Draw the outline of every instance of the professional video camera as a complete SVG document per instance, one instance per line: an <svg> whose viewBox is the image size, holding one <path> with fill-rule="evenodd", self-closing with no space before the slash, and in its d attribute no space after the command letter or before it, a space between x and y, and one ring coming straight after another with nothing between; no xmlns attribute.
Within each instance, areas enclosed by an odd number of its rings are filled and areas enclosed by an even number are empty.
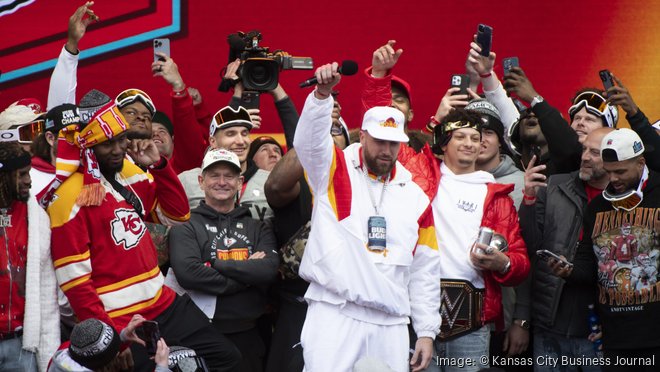
<svg viewBox="0 0 660 372"><path fill-rule="evenodd" d="M313 62L311 57L294 57L281 50L277 50L272 53L269 52L269 48L259 46L262 36L259 31L255 30L247 33L239 32L228 35L228 42L230 47L229 56L229 62L233 62L237 57L243 62L237 73L245 89L249 91L266 92L276 88L279 80L279 70L297 69L308 70L313 69ZM228 91L229 87L224 81L220 84L219 91Z"/></svg>

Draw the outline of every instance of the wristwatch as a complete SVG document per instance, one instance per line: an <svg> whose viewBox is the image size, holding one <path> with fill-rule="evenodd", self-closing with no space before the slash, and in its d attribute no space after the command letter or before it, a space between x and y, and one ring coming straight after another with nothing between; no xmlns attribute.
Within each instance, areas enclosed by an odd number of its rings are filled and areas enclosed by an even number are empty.
<svg viewBox="0 0 660 372"><path fill-rule="evenodd" d="M533 98L530 105L532 107L536 106L535 105L544 101L543 97L539 95L538 95L534 97Z"/></svg>
<svg viewBox="0 0 660 372"><path fill-rule="evenodd" d="M517 319L512 322L517 325L526 330L529 330L530 328L530 322L527 320L519 320Z"/></svg>

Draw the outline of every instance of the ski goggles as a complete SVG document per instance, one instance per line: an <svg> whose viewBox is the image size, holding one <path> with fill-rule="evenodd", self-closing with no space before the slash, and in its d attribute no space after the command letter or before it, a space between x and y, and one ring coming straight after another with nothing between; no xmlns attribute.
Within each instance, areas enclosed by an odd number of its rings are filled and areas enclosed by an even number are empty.
<svg viewBox="0 0 660 372"><path fill-rule="evenodd" d="M243 126L250 130L254 127L249 113L244 107L240 106L237 109L227 106L218 111L213 117L210 126L210 136L214 135L218 129L224 129L236 126Z"/></svg>
<svg viewBox="0 0 660 372"><path fill-rule="evenodd" d="M602 194L605 199L610 202L615 209L618 210L622 209L627 211L631 211L641 203L643 199L643 188L645 185L649 175L648 168L645 167L637 189L633 190L629 190L622 193L616 194L614 190L611 186L606 187Z"/></svg>
<svg viewBox="0 0 660 372"><path fill-rule="evenodd" d="M620 194L615 194L610 190L603 190L603 197L612 204L613 208L617 210L624 209L622 210L631 211L641 203L643 199L643 194L637 190L630 190L624 193Z"/></svg>
<svg viewBox="0 0 660 372"><path fill-rule="evenodd" d="M5 130L0 130L0 142L4 142L15 141L22 144L31 144L36 137L44 131L45 127L45 120L37 120L30 123L25 124L16 126L16 127Z"/></svg>
<svg viewBox="0 0 660 372"><path fill-rule="evenodd" d="M600 117L606 114L606 110L608 106L606 99L599 94L595 92L583 92L576 97L572 105L569 109L569 114L571 118L583 107L589 112Z"/></svg>
<svg viewBox="0 0 660 372"><path fill-rule="evenodd" d="M119 108L123 108L128 105L132 104L138 101L144 104L150 112L152 116L155 114L156 110L152 100L144 91L137 89L127 89L120 93L116 98L115 103Z"/></svg>

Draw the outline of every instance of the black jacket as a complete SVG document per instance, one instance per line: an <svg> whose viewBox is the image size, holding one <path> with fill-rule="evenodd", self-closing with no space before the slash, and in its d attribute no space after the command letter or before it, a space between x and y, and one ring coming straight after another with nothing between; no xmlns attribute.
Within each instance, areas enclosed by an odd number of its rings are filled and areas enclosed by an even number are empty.
<svg viewBox="0 0 660 372"><path fill-rule="evenodd" d="M642 111L638 109L638 111L634 116L625 116L631 127L640 137L646 148L644 156L645 157L648 168L655 171L660 171L660 136L655 129L650 123L648 119Z"/></svg>
<svg viewBox="0 0 660 372"><path fill-rule="evenodd" d="M546 100L535 105L532 110L538 119L541 130L545 137L548 147L548 151L550 159L554 167L554 172L559 173L568 173L579 169L581 158L582 146L579 142L578 135L565 120L557 109L551 106Z"/></svg>
<svg viewBox="0 0 660 372"><path fill-rule="evenodd" d="M587 198L583 182L578 178L578 171L568 174L557 174L549 178L547 188L540 188L537 194L537 202L530 206L521 203L519 213L522 236L527 244L528 252L532 265L531 282L517 288L517 300L514 318L521 319L529 319L530 311L533 325L547 331L570 337L585 337L589 334L588 321L588 305L595 302L595 287L593 283L568 283L553 274L547 264L538 259L535 250L546 249L559 255L564 255L571 263L574 259L582 223L583 213L586 208Z"/></svg>
<svg viewBox="0 0 660 372"><path fill-rule="evenodd" d="M545 101L535 104L532 110L538 118L541 129L546 139L551 162L555 168L554 173L568 173L579 169L581 161L582 148L577 135L568 122L563 118L558 110ZM644 152L648 168L660 172L660 150L651 152L651 149L660 149L660 136L650 124L648 119L640 109L634 116L626 116L631 128L638 134L649 151Z"/></svg>
<svg viewBox="0 0 660 372"><path fill-rule="evenodd" d="M609 202L599 195L588 206L584 219L584 236L578 247L574 269L568 280L572 283L598 283L598 294L597 309L602 323L604 348L613 349L630 349L634 350L660 347L660 323L657 318L660 313L660 287L658 273L660 254L660 174L651 171L643 191L643 201L630 212L623 210L616 211Z"/></svg>
<svg viewBox="0 0 660 372"><path fill-rule="evenodd" d="M171 265L179 283L183 288L201 291L218 296L214 320L222 331L228 333L246 330L253 327L257 318L264 312L267 288L275 281L279 262L275 237L271 229L261 222L251 218L249 210L243 207L238 207L226 214L217 212L202 201L200 206L191 211L191 219L186 223L172 228L169 240ZM267 256L262 259L248 259L254 252L263 251Z"/></svg>

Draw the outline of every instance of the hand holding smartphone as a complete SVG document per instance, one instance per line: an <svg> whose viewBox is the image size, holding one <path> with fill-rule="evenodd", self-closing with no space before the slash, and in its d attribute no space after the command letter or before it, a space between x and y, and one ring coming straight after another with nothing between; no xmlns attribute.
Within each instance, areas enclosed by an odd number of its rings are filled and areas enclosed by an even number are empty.
<svg viewBox="0 0 660 372"><path fill-rule="evenodd" d="M560 264L561 262L563 267L572 267L573 265L572 263L567 261L567 260L552 252L544 249L542 250L537 250L536 253L538 256L546 262L548 262L551 258L556 260L560 262Z"/></svg>
<svg viewBox="0 0 660 372"><path fill-rule="evenodd" d="M468 88L470 84L470 79L469 75L465 74L454 74L451 78L451 87L457 87L460 89L459 92L454 93L453 95L468 95L467 87Z"/></svg>
<svg viewBox="0 0 660 372"><path fill-rule="evenodd" d="M610 71L606 69L604 70L599 71L599 75L604 87L605 91L606 91L614 85L613 79Z"/></svg>
<svg viewBox="0 0 660 372"><path fill-rule="evenodd" d="M519 61L518 57L509 57L503 59L503 71L504 75L505 75L509 74L512 68L515 67L519 67Z"/></svg>
<svg viewBox="0 0 660 372"><path fill-rule="evenodd" d="M154 62L159 61L166 61L161 57L156 53L162 53L169 57L170 57L170 40L167 38L163 38L159 39L154 39L153 42Z"/></svg>
<svg viewBox="0 0 660 372"><path fill-rule="evenodd" d="M260 109L260 93L256 91L243 91L241 97L241 106L247 109Z"/></svg>
<svg viewBox="0 0 660 372"><path fill-rule="evenodd" d="M480 45L481 49L481 55L487 57L488 57L491 51L492 37L493 30L490 26L483 24L478 24L477 38L476 42Z"/></svg>
<svg viewBox="0 0 660 372"><path fill-rule="evenodd" d="M158 322L154 321L144 321L140 326L135 329L136 333L139 338L145 342L145 347L149 355L155 355L156 353L158 341L161 337L158 326Z"/></svg>

